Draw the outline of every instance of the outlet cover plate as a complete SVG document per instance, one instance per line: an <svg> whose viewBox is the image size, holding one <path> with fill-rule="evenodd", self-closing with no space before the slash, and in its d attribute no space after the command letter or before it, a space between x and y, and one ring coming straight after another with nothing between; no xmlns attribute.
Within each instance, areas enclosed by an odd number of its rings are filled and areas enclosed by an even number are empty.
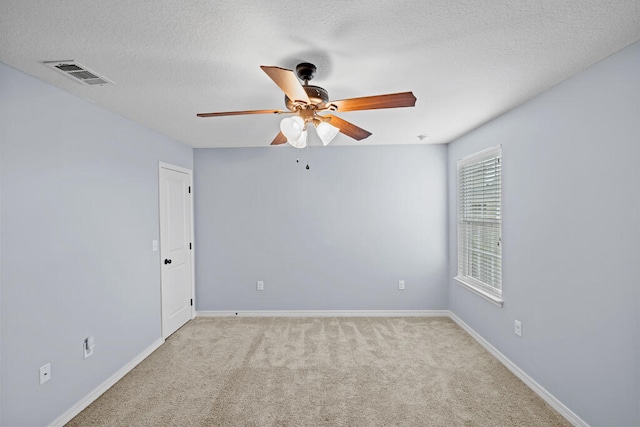
<svg viewBox="0 0 640 427"><path fill-rule="evenodd" d="M262 281L257 281L256 287L257 291L263 291L264 289L264 282Z"/></svg>
<svg viewBox="0 0 640 427"><path fill-rule="evenodd" d="M39 368L39 372L40 384L44 384L45 383L51 379L51 365L52 364L48 363Z"/></svg>
<svg viewBox="0 0 640 427"><path fill-rule="evenodd" d="M516 320L515 319L514 326L514 331L517 336L521 337L522 335L522 326L520 321Z"/></svg>

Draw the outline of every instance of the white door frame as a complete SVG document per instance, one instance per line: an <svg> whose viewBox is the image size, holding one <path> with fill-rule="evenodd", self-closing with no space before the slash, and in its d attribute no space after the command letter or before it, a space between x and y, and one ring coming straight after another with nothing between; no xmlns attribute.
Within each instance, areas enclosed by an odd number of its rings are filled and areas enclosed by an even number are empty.
<svg viewBox="0 0 640 427"><path fill-rule="evenodd" d="M158 188L160 188L160 169L167 169L187 174L189 177L189 185L191 190L190 205L190 227L191 255L191 298L193 301L191 308L191 319L196 318L196 312L195 308L196 304L195 297L195 249L196 251L194 240L194 197L193 174L192 170L160 161L158 162ZM158 253L158 266L160 270L160 276L161 278L160 285L162 288L162 271L160 251ZM162 329L162 298L160 301L160 315L161 331ZM158 213L160 216L160 199L158 199ZM158 236L160 236L160 219L158 222ZM164 336L164 332L162 330L162 336Z"/></svg>

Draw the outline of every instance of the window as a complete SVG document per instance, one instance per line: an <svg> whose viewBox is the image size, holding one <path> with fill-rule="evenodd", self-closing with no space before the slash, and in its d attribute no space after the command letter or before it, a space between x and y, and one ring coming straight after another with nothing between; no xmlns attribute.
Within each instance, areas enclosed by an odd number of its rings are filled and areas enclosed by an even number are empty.
<svg viewBox="0 0 640 427"><path fill-rule="evenodd" d="M458 161L458 272L456 280L473 291L497 304L502 306L502 258L501 165L501 147L497 146L483 151Z"/></svg>

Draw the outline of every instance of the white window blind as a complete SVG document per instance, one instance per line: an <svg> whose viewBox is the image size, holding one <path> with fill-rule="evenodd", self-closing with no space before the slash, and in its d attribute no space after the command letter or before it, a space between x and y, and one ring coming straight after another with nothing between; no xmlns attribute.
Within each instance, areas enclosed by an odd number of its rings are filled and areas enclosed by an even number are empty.
<svg viewBox="0 0 640 427"><path fill-rule="evenodd" d="M497 146L483 151L458 161L458 275L456 279L466 285L499 298L502 293L502 241L501 224L502 220L501 199L501 147Z"/></svg>

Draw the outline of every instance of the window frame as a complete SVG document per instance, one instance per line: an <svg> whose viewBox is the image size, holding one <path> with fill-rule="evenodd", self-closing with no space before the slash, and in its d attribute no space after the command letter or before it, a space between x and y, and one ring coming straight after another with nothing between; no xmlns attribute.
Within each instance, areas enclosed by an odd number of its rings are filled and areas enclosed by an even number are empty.
<svg viewBox="0 0 640 427"><path fill-rule="evenodd" d="M497 145L465 157L457 161L457 263L457 274L454 278L458 283L476 294L501 307L504 301L502 291L502 146ZM475 184L470 188L470 174L475 174ZM480 209L475 202L479 197L482 201ZM476 185L480 175L481 189ZM463 196L463 184L468 189ZM488 280L484 282L479 276ZM467 178L463 178L463 171Z"/></svg>

